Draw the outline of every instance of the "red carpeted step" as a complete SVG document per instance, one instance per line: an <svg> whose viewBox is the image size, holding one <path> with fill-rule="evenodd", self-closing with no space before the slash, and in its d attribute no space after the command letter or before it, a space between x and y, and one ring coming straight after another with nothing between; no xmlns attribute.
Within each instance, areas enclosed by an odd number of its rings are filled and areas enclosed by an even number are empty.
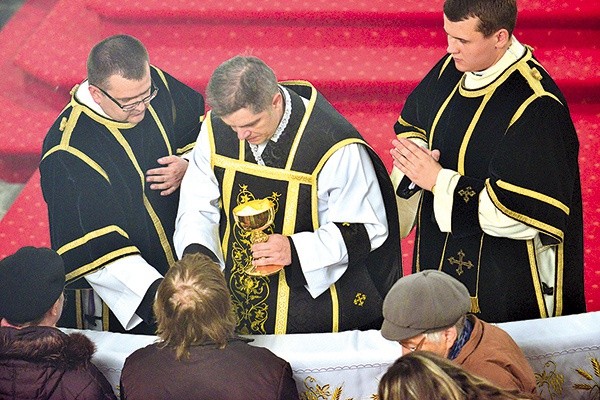
<svg viewBox="0 0 600 400"><path fill-rule="evenodd" d="M38 166L43 139L56 114L48 111L41 111L22 107L11 100L0 96L0 180L13 183L26 182Z"/></svg>
<svg viewBox="0 0 600 400"><path fill-rule="evenodd" d="M41 192L39 172L37 170L29 180L5 216L0 221L0 259L12 254L23 246L50 247L48 220L47 209Z"/></svg>
<svg viewBox="0 0 600 400"><path fill-rule="evenodd" d="M149 46L152 62L202 92L212 71L223 61L238 53L252 54L261 58L273 68L280 79L308 79L333 101L337 98L352 96L358 101L406 95L415 86L428 70L444 53L439 48L395 47L375 48L361 46L350 49L331 47L312 48L305 46L290 48L276 46L247 48L215 47L210 49L192 46L175 48ZM76 48L68 47L68 43L77 37L55 38L55 47L48 49L47 45L36 40L30 41L16 61L29 75L30 89L47 90L41 97L53 101L54 107L65 104L68 90L85 77L85 59L89 48L80 45ZM551 72L568 99L572 102L585 101L600 101L600 70L596 67L600 57L600 49L581 49L575 52L560 49L542 50L538 57ZM45 66L57 59L64 60L59 64L54 63L52 69Z"/></svg>
<svg viewBox="0 0 600 400"><path fill-rule="evenodd" d="M88 0L88 6L105 19L126 21L163 19L170 22L182 20L222 23L230 21L239 22L262 20L279 20L294 23L311 23L317 20L329 24L395 25L400 21L409 24L423 21L434 23L441 19L443 0L422 1L418 0L405 0L401 2L394 2L387 0L347 0L343 1L319 0L304 1L292 0L283 4L278 1L263 1L259 3L246 0L235 0L224 2L220 0L146 0L141 6L139 2L124 2L116 0ZM600 10L594 3L587 0L544 0L519 0L519 23L537 26L572 26L576 27L589 26L597 27L600 16ZM415 17L404 21L407 14Z"/></svg>
<svg viewBox="0 0 600 400"><path fill-rule="evenodd" d="M579 160L582 184L582 195L584 215L584 246L585 268L585 283L588 311L600 310L600 206L598 202L598 189L600 185L600 162L598 158L600 151L600 138L598 134L600 130L600 107L596 104L588 105L575 105L571 107L572 115L578 134L580 145Z"/></svg>
<svg viewBox="0 0 600 400"><path fill-rule="evenodd" d="M39 29L27 42L15 61L28 75L29 88L47 88L42 97L50 100L53 107L64 104L67 91L85 76L85 60L92 45L106 35L119 32L136 34L148 45L153 62L202 91L211 72L219 63L235 54L250 53L263 58L272 65L282 79L309 79L327 94L345 96L354 92L358 100L397 95L411 89L435 60L443 54L443 32L440 27L433 31L421 30L421 36L396 31L399 27L376 23L376 28L362 27L358 13L363 12L366 18L375 13L381 13L384 22L392 6L382 1L367 5L350 3L339 10L334 6L315 7L315 2L286 4L282 17L279 3L264 4L258 13L255 3L235 2L222 5L201 2L163 2L147 1L143 6L91 1L92 11L83 8L81 3L61 0ZM540 57L571 101L600 101L600 79L596 66L600 57L599 48L579 49L572 54L560 48L542 48ZM289 22L288 14L301 13L308 5L314 10L309 15L325 24L316 29ZM410 17L411 7L394 11L394 18L405 15L396 25L414 27L418 24ZM436 45L408 46L399 45L404 37L426 43L433 37ZM428 27L431 12L415 7L415 15L424 15L422 23ZM247 25L231 23L246 15L261 16L247 21ZM326 23L332 18L339 22L346 15L352 16L341 26ZM85 21L86 30L72 20L72 15L78 15L80 20ZM531 4L528 9L541 15L548 13ZM127 23L121 26L113 21ZM186 31L194 32L191 38ZM215 21L217 14L223 17ZM128 15L137 17L133 21ZM273 22L278 15L281 19ZM260 24L264 20L272 22Z"/></svg>

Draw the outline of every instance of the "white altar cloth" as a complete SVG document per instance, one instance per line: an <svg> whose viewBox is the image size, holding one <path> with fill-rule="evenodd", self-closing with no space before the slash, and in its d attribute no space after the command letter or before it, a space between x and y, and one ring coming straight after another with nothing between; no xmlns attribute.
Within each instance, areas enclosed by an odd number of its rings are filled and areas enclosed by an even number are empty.
<svg viewBox="0 0 600 400"><path fill-rule="evenodd" d="M400 344L383 339L378 330L333 333L252 336L252 345L266 347L282 358L290 362L301 398L326 400L333 399L372 399L377 390L379 378L401 354ZM600 391L600 367L600 311L570 316L497 324L509 333L524 351L536 374L540 394L546 399L600 399ZM122 367L126 357L134 351L155 341L157 337L83 330L82 332L94 341L98 349L93 361L106 376L117 392ZM63 329L68 333L77 330Z"/></svg>

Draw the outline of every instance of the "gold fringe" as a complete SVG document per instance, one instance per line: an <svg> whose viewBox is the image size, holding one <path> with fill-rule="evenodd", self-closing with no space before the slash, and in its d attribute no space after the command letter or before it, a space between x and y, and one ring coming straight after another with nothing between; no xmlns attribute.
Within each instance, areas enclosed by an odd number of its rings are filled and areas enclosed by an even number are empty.
<svg viewBox="0 0 600 400"><path fill-rule="evenodd" d="M470 297L471 303L471 313L480 313L481 311L479 306L478 297Z"/></svg>

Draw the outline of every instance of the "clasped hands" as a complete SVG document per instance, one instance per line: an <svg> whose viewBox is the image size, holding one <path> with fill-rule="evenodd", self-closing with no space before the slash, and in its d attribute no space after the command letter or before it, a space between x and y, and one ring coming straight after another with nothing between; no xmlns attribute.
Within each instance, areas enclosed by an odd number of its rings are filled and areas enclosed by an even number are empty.
<svg viewBox="0 0 600 400"><path fill-rule="evenodd" d="M439 163L440 154L439 150L429 150L418 145L410 140L402 138L392 140L393 147L390 151L393 161L394 166L418 186L427 190L431 190L436 182L437 176L442 167Z"/></svg>

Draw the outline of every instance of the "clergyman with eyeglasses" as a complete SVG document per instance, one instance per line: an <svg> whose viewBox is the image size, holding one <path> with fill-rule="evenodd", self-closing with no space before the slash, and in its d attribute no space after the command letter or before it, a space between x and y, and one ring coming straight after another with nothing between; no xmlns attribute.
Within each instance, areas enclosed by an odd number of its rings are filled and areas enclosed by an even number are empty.
<svg viewBox="0 0 600 400"><path fill-rule="evenodd" d="M452 361L466 370L486 379L504 389L535 394L536 384L534 373L522 351L507 332L470 314L471 301L468 289L460 281L441 271L427 269L401 278L392 287L384 299L383 308L384 321L380 332L384 338L400 343L403 354L423 350L433 352Z"/></svg>
<svg viewBox="0 0 600 400"><path fill-rule="evenodd" d="M154 334L155 329L151 307L159 282L171 263L176 259L172 241L179 196L179 186L188 164L185 156L194 146L204 114L204 100L201 94L150 63L148 52L140 40L128 35L115 35L102 40L92 48L87 61L87 79L72 89L70 100L45 137L40 167L43 195L48 206L51 240L51 245L65 260L67 290L72 308L65 311L59 326Z"/></svg>

